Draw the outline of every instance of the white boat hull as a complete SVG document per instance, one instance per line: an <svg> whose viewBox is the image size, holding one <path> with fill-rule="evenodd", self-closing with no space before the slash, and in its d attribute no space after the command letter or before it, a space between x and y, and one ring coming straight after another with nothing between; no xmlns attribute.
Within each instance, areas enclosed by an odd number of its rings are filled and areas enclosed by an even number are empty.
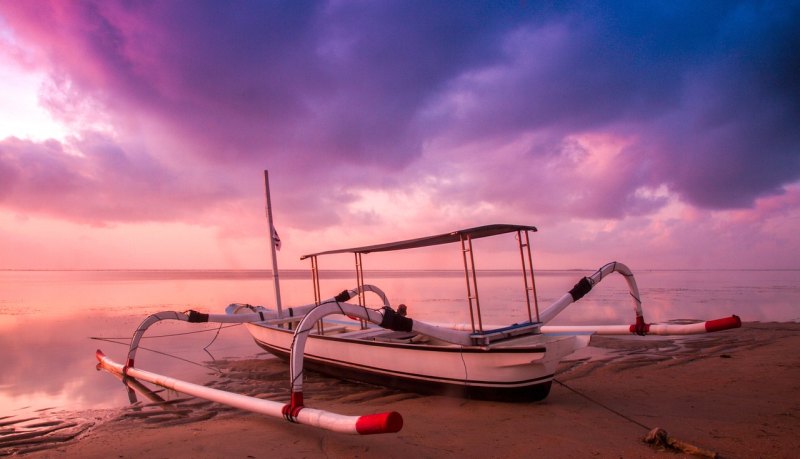
<svg viewBox="0 0 800 459"><path fill-rule="evenodd" d="M547 396L558 364L561 359L583 345L580 338L573 336L552 336L538 334L521 337L488 346L433 345L389 342L342 338L331 336L310 335L305 348L305 367L340 378L360 381L424 393L435 393L482 399L524 401L541 400ZM272 354L288 360L294 331L263 324L245 324L258 345Z"/></svg>

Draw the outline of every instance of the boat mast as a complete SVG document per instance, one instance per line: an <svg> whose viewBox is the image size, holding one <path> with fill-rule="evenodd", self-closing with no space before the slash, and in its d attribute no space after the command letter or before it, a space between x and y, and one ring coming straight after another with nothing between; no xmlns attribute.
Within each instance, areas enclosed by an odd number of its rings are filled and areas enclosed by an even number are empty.
<svg viewBox="0 0 800 459"><path fill-rule="evenodd" d="M273 222L269 183L268 170L264 170L264 174L266 198L266 207L269 230L269 243L271 250L272 272L273 275L276 306L278 318L282 318L282 310L280 290L279 272L278 271L276 249L277 233L274 227Z"/></svg>

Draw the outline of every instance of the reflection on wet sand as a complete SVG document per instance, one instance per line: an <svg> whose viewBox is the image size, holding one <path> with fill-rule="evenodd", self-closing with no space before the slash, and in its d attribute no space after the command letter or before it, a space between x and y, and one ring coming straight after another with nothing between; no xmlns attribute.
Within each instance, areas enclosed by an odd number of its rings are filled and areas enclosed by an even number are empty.
<svg viewBox="0 0 800 459"><path fill-rule="evenodd" d="M800 323L744 323L743 328L710 334L675 337L649 337L627 336L623 337L601 336L592 336L587 353L577 352L561 363L556 379L563 381L589 376L598 369L612 363L613 371L623 371L633 368L663 363L668 366L682 365L696 360L710 358L731 358L731 354L738 351L755 349L768 344L775 340L794 335L800 330Z"/></svg>
<svg viewBox="0 0 800 459"><path fill-rule="evenodd" d="M36 412L34 417L18 418L14 416L0 416L0 456L15 454L21 454L48 449L62 445L77 438L93 426L94 422L86 421L77 415L65 416L61 413L55 414L49 409L43 409Z"/></svg>

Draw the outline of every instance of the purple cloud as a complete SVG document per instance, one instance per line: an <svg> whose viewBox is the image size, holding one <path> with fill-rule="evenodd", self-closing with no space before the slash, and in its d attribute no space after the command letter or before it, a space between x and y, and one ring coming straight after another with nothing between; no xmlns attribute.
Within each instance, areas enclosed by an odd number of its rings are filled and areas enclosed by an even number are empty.
<svg viewBox="0 0 800 459"><path fill-rule="evenodd" d="M43 99L52 112L76 123L74 102L95 101L119 132L115 140L82 139L81 157L69 157L57 144L3 141L0 192L17 198L3 204L45 208L58 196L81 196L104 187L130 193L131 205L111 204L95 196L73 202L76 214L111 220L168 218L167 208L189 196L164 183L181 183L175 164L193 162L219 176L195 201L211 205L238 196L242 172L269 168L289 178L280 186L290 190L296 222L339 220L332 204L355 200L348 186L400 189L420 182L422 174L471 166L472 182L438 187L433 193L448 201L480 199L526 212L608 219L649 213L664 205L664 199L642 195L641 190L665 186L691 204L710 209L749 207L759 197L779 194L800 177L800 84L797 80L800 6L797 2L658 2L540 5L515 2L387 2L351 4L346 2L69 2L3 2L0 14L19 39L35 49L40 64L57 83ZM580 175L582 149L574 146L575 136L600 133L631 139L601 174ZM513 156L486 150L489 159L459 158L456 152L478 144L497 145L529 136L540 139ZM149 140L147 147L127 147L137 134ZM44 188L36 186L54 170L58 178Z"/></svg>

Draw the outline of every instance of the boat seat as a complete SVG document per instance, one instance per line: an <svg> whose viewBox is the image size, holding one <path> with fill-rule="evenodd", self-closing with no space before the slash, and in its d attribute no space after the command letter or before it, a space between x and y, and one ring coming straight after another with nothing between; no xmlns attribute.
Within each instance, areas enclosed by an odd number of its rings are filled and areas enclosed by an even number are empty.
<svg viewBox="0 0 800 459"><path fill-rule="evenodd" d="M418 333L414 332L396 331L378 335L373 338L376 341L396 343L412 343L413 338L417 337Z"/></svg>
<svg viewBox="0 0 800 459"><path fill-rule="evenodd" d="M538 333L538 331L541 326L541 322L527 322L520 324L515 324L508 326L490 330L486 330L481 332L477 332L470 335L474 345L488 345L491 343L521 335Z"/></svg>

